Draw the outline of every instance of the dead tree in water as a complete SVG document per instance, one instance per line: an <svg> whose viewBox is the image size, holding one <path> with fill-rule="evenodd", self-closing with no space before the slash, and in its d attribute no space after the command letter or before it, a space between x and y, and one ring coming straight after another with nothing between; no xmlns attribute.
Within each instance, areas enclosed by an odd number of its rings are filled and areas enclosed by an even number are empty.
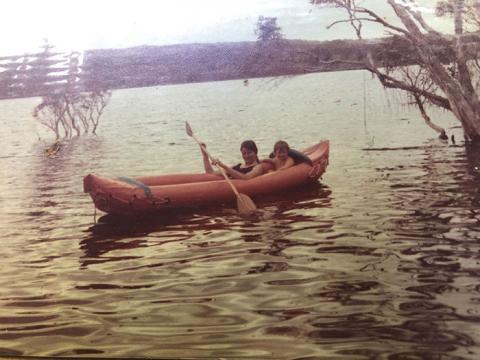
<svg viewBox="0 0 480 360"><path fill-rule="evenodd" d="M76 136L80 135L81 131L80 126L83 127L84 133L90 132L95 135L99 122L100 118L111 96L111 90L96 90L88 92L83 92L75 95L74 97L63 94L57 94L44 96L42 102L34 108L33 115L40 123L55 133L56 139L63 137L71 137L75 130Z"/></svg>
<svg viewBox="0 0 480 360"><path fill-rule="evenodd" d="M68 56L69 64L66 84L58 90L50 94L44 96L41 103L34 108L33 115L40 123L55 133L56 139L62 137L70 137L75 133L78 137L81 133L83 128L84 133L90 132L95 134L99 123L100 118L111 96L111 91L104 89L96 89L89 91L83 91L80 83L79 52L73 52Z"/></svg>
<svg viewBox="0 0 480 360"><path fill-rule="evenodd" d="M100 118L111 96L111 90L103 90L97 89L92 91L80 94L76 102L72 105L74 117L80 120L84 128L85 133L89 133L90 129L92 134L95 134L99 123Z"/></svg>
<svg viewBox="0 0 480 360"><path fill-rule="evenodd" d="M311 4L332 6L345 10L346 18L332 23L330 26L340 23L348 23L353 26L358 38L362 38L362 26L371 23L380 24L390 33L395 35L394 40L407 44L408 56L418 65L409 69L410 77L404 75L406 66L390 65L373 60L373 56L366 56L366 60L361 63L362 67L375 75L386 88L401 89L411 96L412 102L417 105L428 124L432 124L424 105L429 104L452 112L462 125L466 140L480 144L480 107L478 75L479 69L480 5L478 0L451 0L437 2L437 16L453 15L455 35L444 34L434 29L426 22L414 1L400 0L385 0L392 9L401 24L395 25L386 18L369 9L359 5L360 1L352 0L310 0ZM411 81L422 77L423 81ZM440 127L434 126L436 130L442 132ZM440 52L438 44L442 44Z"/></svg>
<svg viewBox="0 0 480 360"><path fill-rule="evenodd" d="M33 111L33 116L40 124L45 126L49 129L55 133L56 139L59 139L61 135L60 132L60 124L63 118L63 114L61 102L59 98L55 96L47 96L43 98L42 103L36 106ZM67 130L64 125L65 135L67 137Z"/></svg>

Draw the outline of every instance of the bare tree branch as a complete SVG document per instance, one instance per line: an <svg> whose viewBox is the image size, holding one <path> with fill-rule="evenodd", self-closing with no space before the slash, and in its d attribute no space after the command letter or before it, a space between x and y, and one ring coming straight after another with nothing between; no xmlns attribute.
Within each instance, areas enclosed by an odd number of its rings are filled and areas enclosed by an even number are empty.
<svg viewBox="0 0 480 360"><path fill-rule="evenodd" d="M384 87L405 90L420 111L427 124L438 131L442 128L433 124L424 107L427 102L452 112L462 125L467 138L480 142L480 101L479 97L480 77L479 45L480 15L480 0L448 0L438 2L436 12L440 16L447 14L453 16L455 32L455 36L440 33L431 27L425 20L413 1L401 0L386 0L401 23L401 27L393 25L373 11L363 7L357 7L354 0L312 0L311 3L334 6L345 10L347 19L337 21L331 24L345 23L353 21L364 22L374 22L381 25L388 31L398 36L392 40L398 43L406 40L407 47L404 43L402 49L408 51L409 57L399 53L397 59L392 60L393 52L389 52L387 46L383 57L376 56L380 63L375 63L371 53L367 54L365 69L376 75ZM473 23L476 27L476 32L471 32ZM354 27L356 32L359 26L355 22ZM470 25L466 34L465 24Z"/></svg>
<svg viewBox="0 0 480 360"><path fill-rule="evenodd" d="M373 18L370 21L378 23L389 29L401 34L402 34L408 37L409 35L408 31L399 27L393 25L389 23L383 18L378 15L374 12L368 9L364 8L359 8L358 7L357 12L364 13L369 15Z"/></svg>

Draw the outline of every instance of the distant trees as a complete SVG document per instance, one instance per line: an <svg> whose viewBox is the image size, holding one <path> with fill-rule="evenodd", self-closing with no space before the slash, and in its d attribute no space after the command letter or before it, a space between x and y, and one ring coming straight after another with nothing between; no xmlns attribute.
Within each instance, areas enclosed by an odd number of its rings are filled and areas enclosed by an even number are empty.
<svg viewBox="0 0 480 360"><path fill-rule="evenodd" d="M48 92L50 88L55 86L56 77L48 74L54 69L63 61L58 58L58 53L54 53L49 50L54 46L49 45L45 40L45 44L40 47L44 50L34 54L25 54L22 56L8 56L0 58L2 71L0 69L0 98L9 98L37 96L40 94Z"/></svg>
<svg viewBox="0 0 480 360"><path fill-rule="evenodd" d="M277 24L277 17L269 17L259 16L255 28L254 33L257 37L257 41L250 50L246 60L242 62L239 71L241 73L253 74L255 76L259 73L265 73L265 69L271 69L273 64L275 64L275 60L272 52L275 48L279 48L278 43L283 37L281 29ZM276 75L271 73L271 70L267 70L268 75Z"/></svg>
<svg viewBox="0 0 480 360"><path fill-rule="evenodd" d="M256 24L256 28L254 32L257 37L257 40L262 42L279 40L283 38L283 36L281 32L281 28L277 24L277 17L269 17L259 16Z"/></svg>
<svg viewBox="0 0 480 360"><path fill-rule="evenodd" d="M71 137L74 135L79 136L82 132L86 133L90 132L95 134L99 123L99 120L111 96L111 91L100 87L86 91L84 91L80 76L81 71L80 64L80 53L76 52L72 52L67 56L68 64L63 82L43 96L41 103L34 108L32 115L38 122L53 132L58 140L61 137ZM48 52L51 46L45 46L44 52ZM47 58L46 53L42 58Z"/></svg>

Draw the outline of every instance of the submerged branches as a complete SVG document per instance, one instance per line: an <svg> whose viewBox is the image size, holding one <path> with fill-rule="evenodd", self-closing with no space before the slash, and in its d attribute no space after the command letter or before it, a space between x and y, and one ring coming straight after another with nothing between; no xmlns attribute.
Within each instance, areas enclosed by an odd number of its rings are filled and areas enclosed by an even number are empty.
<svg viewBox="0 0 480 360"><path fill-rule="evenodd" d="M76 93L75 96L63 94L49 95L44 97L42 102L33 109L33 117L43 125L55 133L56 139L63 137L71 137L74 131L77 136L80 135L82 128L85 134L90 132L95 134L102 114L109 101L111 94L111 90L96 90L89 92Z"/></svg>
<svg viewBox="0 0 480 360"><path fill-rule="evenodd" d="M63 107L60 101L60 99L54 96L48 96L43 98L43 102L35 107L32 114L35 119L41 124L45 126L49 129L55 133L56 139L60 139L60 128L59 126L63 115L61 110Z"/></svg>
<svg viewBox="0 0 480 360"><path fill-rule="evenodd" d="M112 94L110 90L94 90L88 94L84 107L88 115L88 120L92 126L92 133L95 134L98 126L99 120L102 114L110 99Z"/></svg>
<svg viewBox="0 0 480 360"><path fill-rule="evenodd" d="M80 135L82 131L86 133L90 132L95 134L99 123L99 120L111 96L111 91L99 88L88 91L83 91L83 85L80 80L80 60L81 54L77 52L72 52L68 57L68 64L66 80L59 89L47 95L43 96L41 103L34 108L33 112L33 116L38 122L54 132L56 139L62 137L71 137L73 134Z"/></svg>

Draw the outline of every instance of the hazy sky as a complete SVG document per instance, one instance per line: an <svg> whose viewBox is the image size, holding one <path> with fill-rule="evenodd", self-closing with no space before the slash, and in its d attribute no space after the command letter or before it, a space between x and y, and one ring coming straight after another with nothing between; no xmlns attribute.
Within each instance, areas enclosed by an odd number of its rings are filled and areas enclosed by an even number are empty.
<svg viewBox="0 0 480 360"><path fill-rule="evenodd" d="M325 9L310 5L309 0L102 0L85 0L81 1L59 0L24 0L2 2L3 17L0 26L2 37L0 48L0 55L20 54L37 51L45 38L59 50L77 50L126 47L142 45L156 45L197 42L246 41L255 40L254 29L259 15L277 17L285 37L291 39L324 40L353 37L353 33L348 26L338 26L331 30L324 29L332 21L339 18L339 11L334 9ZM388 9L381 0L365 0L379 9ZM383 31L373 28L367 35L372 36L381 36ZM425 0L421 3L434 5L434 0Z"/></svg>

